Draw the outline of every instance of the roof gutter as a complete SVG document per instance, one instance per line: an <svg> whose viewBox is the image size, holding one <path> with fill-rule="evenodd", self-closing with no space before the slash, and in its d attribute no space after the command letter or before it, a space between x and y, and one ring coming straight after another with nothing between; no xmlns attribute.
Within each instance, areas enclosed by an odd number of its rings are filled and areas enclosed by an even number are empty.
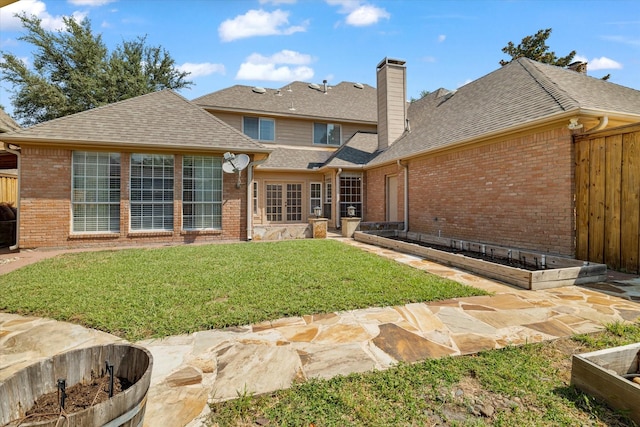
<svg viewBox="0 0 640 427"><path fill-rule="evenodd" d="M253 178L254 166L257 166L267 161L268 157L264 159L250 162L247 169L248 173L247 182L247 220L246 218L247 226L247 240L252 241L253 209L252 203L253 199L252 191L253 185Z"/></svg>
<svg viewBox="0 0 640 427"><path fill-rule="evenodd" d="M396 164L404 169L404 192L403 197L404 205L404 221L403 232L408 232L409 224L409 202L408 185L409 181L408 176L408 164L403 164L399 158Z"/></svg>
<svg viewBox="0 0 640 427"><path fill-rule="evenodd" d="M164 144L141 144L126 142L94 141L61 140L42 138L24 138L7 136L3 135L1 140L11 143L25 145L45 145L50 146L55 144L56 147L71 148L88 146L94 148L114 150L114 147L120 148L137 149L151 149L160 151L173 152L177 151L176 145ZM180 152L201 152L205 151L210 152L224 152L229 151L231 147L223 147L200 145L193 145L189 146L182 145L178 148ZM244 152L269 154L273 151L271 148L259 148L241 148Z"/></svg>
<svg viewBox="0 0 640 427"><path fill-rule="evenodd" d="M17 156L17 168L18 170L16 204L16 239L15 244L9 247L9 250L14 251L19 249L20 226L20 195L21 173L21 156L20 147L13 146L17 148L11 148L11 145L2 143L6 151Z"/></svg>
<svg viewBox="0 0 640 427"><path fill-rule="evenodd" d="M629 124L640 120L640 114L634 114L614 112L609 112L601 110L575 108L556 115L550 115L528 122L523 123L507 128L496 130L489 133L466 139L461 140L447 145L417 152L403 157L406 160L428 154L432 154L449 150L471 144L491 139L497 136L504 137L536 126L548 124L550 121L560 121L566 119L574 118L578 116L592 117L601 119L604 115L619 120L629 120ZM375 168L395 163L396 159L392 159L381 163L369 164L365 166L365 169Z"/></svg>

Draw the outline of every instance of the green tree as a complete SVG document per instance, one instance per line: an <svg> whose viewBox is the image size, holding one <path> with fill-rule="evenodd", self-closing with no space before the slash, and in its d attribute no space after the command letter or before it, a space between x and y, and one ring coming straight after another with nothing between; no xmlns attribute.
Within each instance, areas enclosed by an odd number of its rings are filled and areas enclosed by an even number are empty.
<svg viewBox="0 0 640 427"><path fill-rule="evenodd" d="M504 66L514 60L519 58L524 57L540 62L558 66L565 67L571 63L577 51L572 51L567 55L563 57L557 57L554 51L549 51L549 46L545 45L553 29L549 28L548 29L540 30L534 35L527 36L522 39L521 43L516 46L510 41L506 46L502 48L503 52L512 57L510 61L500 60L500 65Z"/></svg>
<svg viewBox="0 0 640 427"><path fill-rule="evenodd" d="M90 22L87 18L79 22L70 17L64 17L64 29L59 31L48 31L43 29L39 18L21 13L19 17L26 32L20 39L35 46L32 69L28 68L25 63L10 53L2 52L0 64L1 78L13 85L12 101L15 117L25 125L31 125L166 88L178 89L190 86L192 82L185 80L189 73L178 71L172 58L167 51L160 47L147 46L145 36L132 41L123 41L113 52L109 52L100 35L93 35Z"/></svg>

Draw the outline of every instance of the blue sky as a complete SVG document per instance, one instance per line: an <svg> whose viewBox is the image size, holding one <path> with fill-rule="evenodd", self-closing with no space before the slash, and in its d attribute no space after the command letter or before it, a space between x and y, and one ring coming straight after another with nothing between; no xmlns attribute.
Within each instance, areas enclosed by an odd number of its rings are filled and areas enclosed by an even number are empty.
<svg viewBox="0 0 640 427"><path fill-rule="evenodd" d="M191 72L192 88L180 91L188 100L236 84L277 88L296 80L319 83L326 79L330 85L345 81L366 83L375 86L375 66L385 57L406 60L408 81L407 98L418 97L421 90L455 89L500 67L499 60L509 58L500 50L510 41L518 44L524 36L535 34L540 29L553 28L547 43L558 56L577 50L577 59L589 62L589 75L599 78L611 72L610 81L640 90L640 1L611 0L607 1L584 0L436 1L412 0L180 0L21 0L0 10L0 50L12 53L30 63L32 47L17 39L23 31L12 15L21 10L39 16L48 29L60 28L61 16L89 17L95 34L100 33L110 50L122 41L146 35L148 45L160 45L168 50L180 68ZM3 82L0 86L0 103L11 113L9 88Z"/></svg>

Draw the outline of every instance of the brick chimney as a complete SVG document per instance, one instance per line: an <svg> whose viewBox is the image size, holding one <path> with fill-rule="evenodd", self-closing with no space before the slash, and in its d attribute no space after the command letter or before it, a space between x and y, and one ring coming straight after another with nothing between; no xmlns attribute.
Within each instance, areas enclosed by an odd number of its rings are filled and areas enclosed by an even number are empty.
<svg viewBox="0 0 640 427"><path fill-rule="evenodd" d="M572 63L567 66L568 69L582 74L587 74L587 62L586 62L577 61Z"/></svg>
<svg viewBox="0 0 640 427"><path fill-rule="evenodd" d="M384 149L391 145L398 138L403 134L406 124L406 72L405 61L387 58L385 58L377 65L377 97L378 123L377 127L378 137L378 149Z"/></svg>

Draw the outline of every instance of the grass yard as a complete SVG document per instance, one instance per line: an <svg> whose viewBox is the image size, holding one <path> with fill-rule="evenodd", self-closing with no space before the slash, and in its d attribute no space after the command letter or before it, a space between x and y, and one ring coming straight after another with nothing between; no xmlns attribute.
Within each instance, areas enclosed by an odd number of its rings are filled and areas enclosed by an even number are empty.
<svg viewBox="0 0 640 427"><path fill-rule="evenodd" d="M134 249L68 254L40 262L0 276L0 311L48 317L80 324L117 335L132 341L237 325L242 325L286 317L378 306L385 306L487 294L482 291L377 256L333 240L310 240L181 246L154 249Z"/></svg>
<svg viewBox="0 0 640 427"><path fill-rule="evenodd" d="M240 395L238 399L210 406L212 410L207 425L219 427L236 426L316 426L321 427L344 426L512 426L516 427L559 426L635 426L633 422L621 414L615 412L593 398L570 386L571 355L640 341L640 322L634 325L615 323L607 326L607 332L561 339L551 342L487 351L471 356L450 357L409 365L403 364L389 370L338 377L328 380L312 380L295 385L290 389L263 396Z"/></svg>

